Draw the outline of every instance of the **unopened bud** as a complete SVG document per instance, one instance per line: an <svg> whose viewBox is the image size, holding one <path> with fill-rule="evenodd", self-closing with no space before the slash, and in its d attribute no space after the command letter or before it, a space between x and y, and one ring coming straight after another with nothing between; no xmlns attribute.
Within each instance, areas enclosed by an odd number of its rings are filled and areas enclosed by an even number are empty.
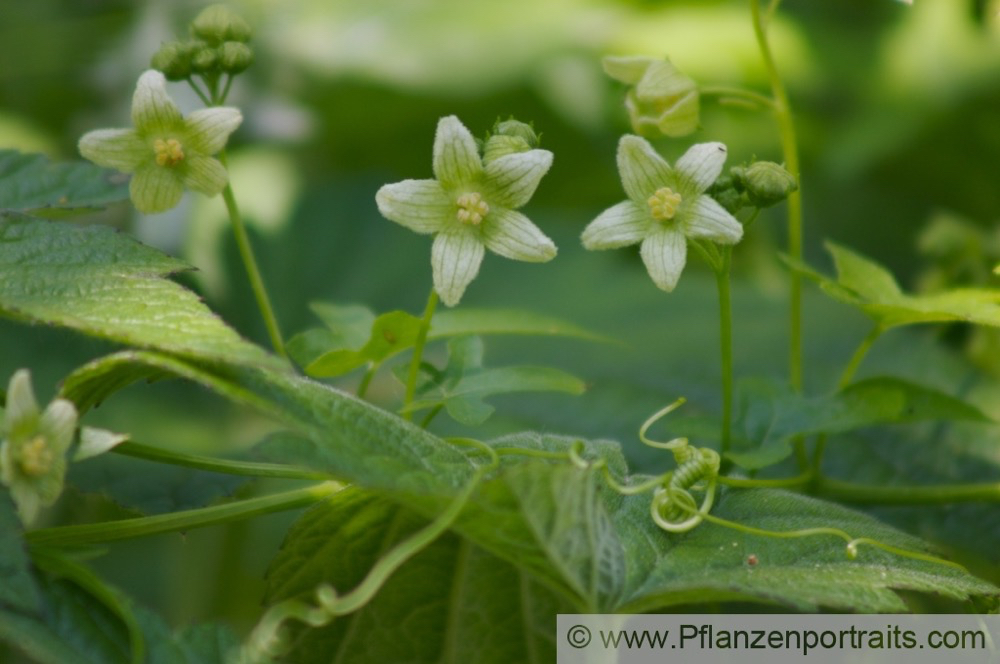
<svg viewBox="0 0 1000 664"><path fill-rule="evenodd" d="M192 21L191 26L192 33L197 37L216 47L226 41L245 42L250 40L252 31L248 23L225 5L215 4L207 7Z"/></svg>
<svg viewBox="0 0 1000 664"><path fill-rule="evenodd" d="M253 63L253 51L245 44L241 42L231 41L224 42L219 50L219 63L222 70L230 74L237 74L247 69Z"/></svg>
<svg viewBox="0 0 1000 664"><path fill-rule="evenodd" d="M151 60L151 67L163 73L168 80L174 81L183 80L189 77L191 72L190 50L187 44L175 41L163 43L160 48L153 56Z"/></svg>
<svg viewBox="0 0 1000 664"><path fill-rule="evenodd" d="M212 71L217 66L218 56L216 50L207 45L203 44L201 47L194 50L191 56L191 70L200 73L204 73Z"/></svg>
<svg viewBox="0 0 1000 664"><path fill-rule="evenodd" d="M729 170L735 182L744 189L751 204L761 208L768 207L784 200L799 187L795 178L789 171L779 164L767 161L753 163L746 167L735 167Z"/></svg>

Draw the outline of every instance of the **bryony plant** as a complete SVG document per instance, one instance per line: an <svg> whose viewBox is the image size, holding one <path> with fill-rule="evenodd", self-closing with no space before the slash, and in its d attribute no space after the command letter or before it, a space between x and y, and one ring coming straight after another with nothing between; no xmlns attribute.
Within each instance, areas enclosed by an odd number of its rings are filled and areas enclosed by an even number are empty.
<svg viewBox="0 0 1000 664"><path fill-rule="evenodd" d="M238 108L216 107L197 110L184 117L167 92L164 74L150 69L139 78L133 98L131 114L134 128L94 130L84 135L78 144L81 154L98 165L133 174L130 186L131 199L138 210L147 213L160 213L175 207L180 201L185 188L211 196L221 193L229 180L226 168L212 156L223 149L229 136L241 124L242 116Z"/></svg>
<svg viewBox="0 0 1000 664"><path fill-rule="evenodd" d="M66 466L66 453L73 439L77 418L77 410L71 401L56 398L41 413L34 395L29 372L20 369L10 380L3 420L3 440L0 444L0 482L8 487L23 522L30 525L41 508L53 504L62 492Z"/></svg>
<svg viewBox="0 0 1000 664"><path fill-rule="evenodd" d="M625 136L620 140L617 156L619 173L628 199L606 210L587 226L582 235L582 241L587 250L612 249L640 243L642 259L655 285L668 292L675 289L686 262L688 240L708 240L725 245L735 244L742 238L743 228L738 220L705 192L719 176L726 158L726 147L720 143L706 143L694 145L671 167L646 140L636 136Z"/></svg>
<svg viewBox="0 0 1000 664"><path fill-rule="evenodd" d="M487 139L483 157L471 132L453 115L439 120L433 147L433 171L436 179L408 180L383 186L376 194L378 209L383 216L421 234L435 234L431 257L434 289L447 306L457 305L465 290L478 273L486 248L503 257L530 262L546 262L557 254L555 244L525 216L516 210L528 202L551 165L553 157L552 152L532 147L538 141L530 127L521 123L500 123L496 134Z"/></svg>

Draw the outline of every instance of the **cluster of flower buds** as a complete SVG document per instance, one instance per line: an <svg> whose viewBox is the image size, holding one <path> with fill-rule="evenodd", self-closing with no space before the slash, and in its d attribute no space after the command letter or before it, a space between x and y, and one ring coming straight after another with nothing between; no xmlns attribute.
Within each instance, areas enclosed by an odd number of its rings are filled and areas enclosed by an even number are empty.
<svg viewBox="0 0 1000 664"><path fill-rule="evenodd" d="M756 161L746 166L735 166L729 169L728 175L720 177L709 190L709 194L731 213L735 213L745 207L767 208L785 200L789 195L798 189L796 178L782 165L769 161Z"/></svg>
<svg viewBox="0 0 1000 664"><path fill-rule="evenodd" d="M164 43L151 60L152 68L160 71L171 81L185 80L194 75L206 77L217 77L222 74L236 75L247 69L253 63L253 52L247 43L251 37L251 28L247 22L224 5L211 5L203 10L190 24L192 38L186 41L173 41Z"/></svg>

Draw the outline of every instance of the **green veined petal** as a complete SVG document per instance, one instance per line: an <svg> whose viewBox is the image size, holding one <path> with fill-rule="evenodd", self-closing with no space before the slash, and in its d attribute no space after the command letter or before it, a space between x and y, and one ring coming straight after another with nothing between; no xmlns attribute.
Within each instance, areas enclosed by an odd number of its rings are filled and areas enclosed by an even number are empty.
<svg viewBox="0 0 1000 664"><path fill-rule="evenodd" d="M143 162L154 159L154 152L150 145L140 137L134 129L103 129L89 132L80 139L78 149L83 157L102 167L113 168L126 173L134 172Z"/></svg>
<svg viewBox="0 0 1000 664"><path fill-rule="evenodd" d="M239 109L227 107L213 107L197 110L189 114L185 120L185 139L184 144L206 155L214 155L224 148L230 134L238 128L243 119Z"/></svg>
<svg viewBox="0 0 1000 664"><path fill-rule="evenodd" d="M184 187L211 196L221 193L228 181L228 173L223 165L215 158L196 153L189 153L183 162L183 167L179 169Z"/></svg>
<svg viewBox="0 0 1000 664"><path fill-rule="evenodd" d="M642 244L640 253L650 275L656 285L663 290L669 292L675 289L686 262L686 240L683 234L674 228L661 228L647 237Z"/></svg>
<svg viewBox="0 0 1000 664"><path fill-rule="evenodd" d="M436 132L433 150L433 172L440 183L447 189L457 188L480 179L483 171L482 164L474 138L467 128L454 116L446 116L439 121Z"/></svg>
<svg viewBox="0 0 1000 664"><path fill-rule="evenodd" d="M629 199L604 211L584 229L581 238L584 247L591 250L613 249L636 244L643 240L648 233L653 222L647 207L643 208Z"/></svg>
<svg viewBox="0 0 1000 664"><path fill-rule="evenodd" d="M693 189L686 192L682 191L682 194L701 193L708 189L720 175L727 156L727 150L724 144L717 142L692 145L675 163L675 170L683 181Z"/></svg>
<svg viewBox="0 0 1000 664"><path fill-rule="evenodd" d="M489 203L513 209L519 208L528 202L537 188L542 178L550 168L553 160L553 154L546 150L535 149L530 151L508 154L494 159L485 168L485 184L488 190L483 193Z"/></svg>
<svg viewBox="0 0 1000 664"><path fill-rule="evenodd" d="M632 135L625 135L619 142L617 158L619 172L625 191L629 198L641 206L646 204L647 198L660 188L674 183L674 176L668 164L645 139Z"/></svg>
<svg viewBox="0 0 1000 664"><path fill-rule="evenodd" d="M386 185L380 188L376 195L376 202L380 213L386 218L421 234L426 234L438 231L449 221L455 218L456 207L451 197L443 189L437 180L406 180L401 182Z"/></svg>
<svg viewBox="0 0 1000 664"><path fill-rule="evenodd" d="M29 370L21 369L14 374L9 382L4 420L4 437L9 438L17 438L32 434L37 426L39 415L39 409L33 391Z"/></svg>
<svg viewBox="0 0 1000 664"><path fill-rule="evenodd" d="M52 451L60 456L64 455L73 439L77 421L77 411L72 402L64 399L56 399L47 406L39 422L39 431L45 438Z"/></svg>
<svg viewBox="0 0 1000 664"><path fill-rule="evenodd" d="M483 240L487 248L499 255L516 260L531 262L545 262L555 257L557 250L553 242L525 216L521 213L503 208L494 208L483 221L482 228Z"/></svg>
<svg viewBox="0 0 1000 664"><path fill-rule="evenodd" d="M182 197L184 188L180 177L173 169L161 167L153 163L142 166L135 174L130 183L130 196L133 203L140 212L151 214L163 212L175 207Z"/></svg>
<svg viewBox="0 0 1000 664"><path fill-rule="evenodd" d="M166 88L166 80L163 74L154 70L147 70L139 78L132 102L132 115L133 125L140 135L148 136L177 130L182 127L182 116L179 110L167 93Z"/></svg>
<svg viewBox="0 0 1000 664"><path fill-rule="evenodd" d="M451 306L458 304L466 288L477 274L485 252L484 246L473 230L466 227L459 227L438 233L432 247L432 266L434 286L444 304Z"/></svg>
<svg viewBox="0 0 1000 664"><path fill-rule="evenodd" d="M712 198L708 196L703 195L698 197L685 213L683 224L685 235L692 238L702 238L725 244L735 244L741 240L743 233L743 228L737 219Z"/></svg>

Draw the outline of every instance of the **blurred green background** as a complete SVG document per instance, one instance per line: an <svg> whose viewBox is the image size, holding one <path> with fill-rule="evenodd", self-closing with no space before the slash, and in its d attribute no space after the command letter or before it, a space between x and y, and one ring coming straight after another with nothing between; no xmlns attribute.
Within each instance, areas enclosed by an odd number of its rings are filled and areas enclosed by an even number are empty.
<svg viewBox="0 0 1000 664"><path fill-rule="evenodd" d="M230 142L233 186L246 215L285 336L316 324L309 301L362 302L376 309L420 311L430 283L429 242L379 217L374 192L385 182L428 177L436 119L454 113L479 136L499 117L533 121L556 162L525 212L560 245L560 257L548 266L518 264L490 255L462 305L529 308L556 315L622 340L623 346L595 346L576 341L490 341L487 364L538 362L571 370L592 385L585 397L504 398L487 434L531 428L622 440L635 464L657 464L635 448L635 429L648 413L683 393L695 412L718 412L715 288L694 260L674 296L666 296L651 285L633 250L586 255L576 239L588 221L623 197L614 161L616 141L628 128L621 86L602 75L599 58L606 53L666 55L698 82L768 89L749 21L748 3L735 0L642 1L584 0L251 0L229 3L253 24L256 63L234 86L229 102L242 108L246 121ZM890 266L907 288L965 283L997 285L987 268L1000 259L1000 167L1000 0L916 0L912 6L890 0L785 0L771 30L776 58L789 88L801 141L807 258L825 269L824 238L847 244ZM77 159L76 140L90 128L126 126L134 82L162 41L186 36L186 25L205 3L189 1L35 0L0 7L0 147L43 152L58 160ZM251 524L114 545L94 566L142 602L162 609L175 624L222 617L243 628L258 612L262 572L292 514ZM245 336L267 343L228 230L221 200L189 196L171 213L145 218L124 204L88 221L112 224L194 264L199 271L179 277ZM183 384L132 387L89 416L90 423L128 431L140 442L217 453L246 448L272 427ZM769 211L736 253L736 358L739 375L782 377L786 366L785 274L773 252L783 246L783 207ZM941 341L928 333L892 333L861 373L888 371L959 390L999 417L996 385L969 378L977 369L958 353L970 338L966 330L952 330ZM31 366L40 396L47 397L67 372L111 347L57 330L0 322L0 376ZM807 384L823 392L866 330L863 317L810 291L806 304ZM703 102L703 129L687 139L657 145L673 159L695 141L727 142L732 165L753 158L780 160L776 129L767 114ZM77 472L78 486L95 486L107 478L150 485L149 511L194 504L225 492L262 490L113 459ZM941 466L930 455L920 468L896 469L891 445L868 471L876 480L968 478L976 459L1000 464L993 440L963 450L971 466ZM80 495L59 504L57 518L99 518L120 513L104 499ZM948 539L948 518L929 531L907 514L887 516L931 539ZM391 405L397 390L388 373L374 385L372 398ZM170 89L185 111L198 107L191 90L178 83ZM995 566L1000 534L978 545L983 560ZM996 362L981 352L974 360L988 369Z"/></svg>

